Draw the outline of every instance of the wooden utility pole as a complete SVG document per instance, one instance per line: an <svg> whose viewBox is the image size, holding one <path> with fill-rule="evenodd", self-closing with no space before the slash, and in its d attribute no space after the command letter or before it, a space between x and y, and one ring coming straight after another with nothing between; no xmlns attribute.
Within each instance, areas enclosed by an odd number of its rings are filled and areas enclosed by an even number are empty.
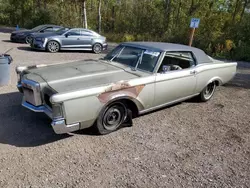
<svg viewBox="0 0 250 188"><path fill-rule="evenodd" d="M189 42L189 46L192 46L194 35L196 28L200 27L199 26L200 20L199 18L192 18L191 21L190 26L191 30Z"/></svg>
<svg viewBox="0 0 250 188"><path fill-rule="evenodd" d="M101 0L99 0L98 13L98 32L101 33L101 24L102 20L101 15Z"/></svg>
<svg viewBox="0 0 250 188"><path fill-rule="evenodd" d="M189 46L192 46L194 36L195 30L195 28L191 28L190 38L189 42Z"/></svg>

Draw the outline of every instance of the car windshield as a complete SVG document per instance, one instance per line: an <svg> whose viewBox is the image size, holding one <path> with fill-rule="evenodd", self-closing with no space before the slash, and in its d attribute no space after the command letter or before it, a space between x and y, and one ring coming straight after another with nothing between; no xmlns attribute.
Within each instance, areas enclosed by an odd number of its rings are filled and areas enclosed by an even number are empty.
<svg viewBox="0 0 250 188"><path fill-rule="evenodd" d="M62 35L63 34L71 28L62 28L58 30L55 32L59 35Z"/></svg>
<svg viewBox="0 0 250 188"><path fill-rule="evenodd" d="M41 25L36 27L30 30L34 31L38 31L43 28L44 28L44 25Z"/></svg>
<svg viewBox="0 0 250 188"><path fill-rule="evenodd" d="M153 71L156 65L158 59L160 55L159 51L143 49L141 48L126 46L120 45L113 50L104 57L104 60L107 60L111 62L117 62L130 67L134 70L138 69L150 72L154 72Z"/></svg>

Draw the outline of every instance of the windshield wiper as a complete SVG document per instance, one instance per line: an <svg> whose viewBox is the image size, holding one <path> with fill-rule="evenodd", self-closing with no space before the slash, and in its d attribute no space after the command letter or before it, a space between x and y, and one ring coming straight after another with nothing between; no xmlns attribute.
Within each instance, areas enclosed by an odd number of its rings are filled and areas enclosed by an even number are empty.
<svg viewBox="0 0 250 188"><path fill-rule="evenodd" d="M139 64L141 64L142 58L144 54L144 52L143 50L139 58L135 67L133 68L131 68L131 70L136 71Z"/></svg>
<svg viewBox="0 0 250 188"><path fill-rule="evenodd" d="M114 56L114 57L109 60L110 62L114 60L114 59L120 55L125 47L124 47L120 50L121 51Z"/></svg>

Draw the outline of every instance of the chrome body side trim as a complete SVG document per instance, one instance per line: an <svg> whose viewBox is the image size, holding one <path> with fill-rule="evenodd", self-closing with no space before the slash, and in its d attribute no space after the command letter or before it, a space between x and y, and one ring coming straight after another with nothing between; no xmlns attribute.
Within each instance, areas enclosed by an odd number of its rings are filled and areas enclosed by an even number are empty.
<svg viewBox="0 0 250 188"><path fill-rule="evenodd" d="M50 102L53 103L57 103L78 98L86 97L94 95L100 95L98 94L108 91L115 83L110 84L105 86L95 87L87 89L75 91L63 93L54 94L50 99ZM151 76L140 78L133 79L126 82L128 84L132 87L139 85L146 84L154 83L155 81L155 75L151 75ZM119 83L118 81L117 84L119 84ZM119 82L122 83L124 82Z"/></svg>

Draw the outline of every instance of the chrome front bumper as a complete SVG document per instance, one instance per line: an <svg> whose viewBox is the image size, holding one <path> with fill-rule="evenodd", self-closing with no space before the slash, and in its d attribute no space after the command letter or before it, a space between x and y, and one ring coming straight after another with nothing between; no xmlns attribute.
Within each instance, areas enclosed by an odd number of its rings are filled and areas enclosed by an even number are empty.
<svg viewBox="0 0 250 188"><path fill-rule="evenodd" d="M71 132L76 131L80 129L80 123L68 124L70 125L66 124L66 123L65 119L61 118L62 119L53 119L52 115L52 111L48 106L44 105L39 106L35 106L25 101L25 98L23 98L22 106L23 106L28 109L35 112L42 112L49 116L52 120L52 121L51 125L53 129L56 134L62 134Z"/></svg>

